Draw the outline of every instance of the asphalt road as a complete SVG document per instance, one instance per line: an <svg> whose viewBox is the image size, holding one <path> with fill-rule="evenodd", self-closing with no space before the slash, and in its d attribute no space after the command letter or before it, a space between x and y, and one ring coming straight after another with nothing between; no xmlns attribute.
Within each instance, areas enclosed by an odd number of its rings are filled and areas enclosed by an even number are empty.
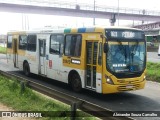
<svg viewBox="0 0 160 120"><path fill-rule="evenodd" d="M71 95L85 100L114 111L141 111L139 112L146 111L159 111L158 113L160 114L160 84L158 83L147 81L145 88L146 89L140 90L127 92L111 94L103 95L92 92L91 91L85 90L81 93L76 93L72 92L72 91L67 84L66 84L49 79L48 79L35 75L33 75L29 78L32 80L37 82L42 83L50 87L60 91ZM9 71L15 74L25 77L21 71L18 71L18 70L7 65L5 55L0 55L0 69L5 71ZM140 120L160 120L160 117L135 117L135 119ZM153 58L156 59L160 59L158 58ZM152 57L153 56L149 57L152 58Z"/></svg>
<svg viewBox="0 0 160 120"><path fill-rule="evenodd" d="M160 56L158 56L158 52L147 52L147 61L159 63L158 62L160 63Z"/></svg>

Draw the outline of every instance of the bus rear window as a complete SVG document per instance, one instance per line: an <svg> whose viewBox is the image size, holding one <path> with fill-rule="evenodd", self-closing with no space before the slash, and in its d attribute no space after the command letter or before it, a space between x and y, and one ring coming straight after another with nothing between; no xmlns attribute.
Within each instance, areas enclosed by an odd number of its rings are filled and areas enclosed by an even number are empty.
<svg viewBox="0 0 160 120"><path fill-rule="evenodd" d="M7 48L12 48L12 36L8 36L7 43Z"/></svg>

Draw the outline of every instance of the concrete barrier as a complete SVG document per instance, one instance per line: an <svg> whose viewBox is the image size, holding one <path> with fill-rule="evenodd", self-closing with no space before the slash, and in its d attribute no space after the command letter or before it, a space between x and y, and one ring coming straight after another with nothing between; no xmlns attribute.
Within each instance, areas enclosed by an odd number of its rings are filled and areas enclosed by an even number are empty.
<svg viewBox="0 0 160 120"><path fill-rule="evenodd" d="M152 46L147 46L147 52L158 52L158 47Z"/></svg>

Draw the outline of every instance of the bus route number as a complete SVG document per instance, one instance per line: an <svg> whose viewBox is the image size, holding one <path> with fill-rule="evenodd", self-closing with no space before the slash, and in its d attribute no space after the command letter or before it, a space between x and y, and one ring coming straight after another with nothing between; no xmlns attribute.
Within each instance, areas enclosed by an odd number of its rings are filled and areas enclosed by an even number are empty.
<svg viewBox="0 0 160 120"><path fill-rule="evenodd" d="M135 37L135 33L133 32L123 32L122 35L124 38L134 38Z"/></svg>
<svg viewBox="0 0 160 120"><path fill-rule="evenodd" d="M118 37L118 35L116 31L111 31L111 36L114 37Z"/></svg>

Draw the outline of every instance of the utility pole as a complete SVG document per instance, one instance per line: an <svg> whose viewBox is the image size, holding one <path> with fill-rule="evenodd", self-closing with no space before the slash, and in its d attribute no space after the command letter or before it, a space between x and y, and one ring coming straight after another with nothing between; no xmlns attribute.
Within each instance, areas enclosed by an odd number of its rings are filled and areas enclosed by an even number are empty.
<svg viewBox="0 0 160 120"><path fill-rule="evenodd" d="M93 25L95 25L95 16L93 19ZM94 0L94 13L95 11L95 2L97 1Z"/></svg>
<svg viewBox="0 0 160 120"><path fill-rule="evenodd" d="M119 0L118 1L118 27L119 25Z"/></svg>

